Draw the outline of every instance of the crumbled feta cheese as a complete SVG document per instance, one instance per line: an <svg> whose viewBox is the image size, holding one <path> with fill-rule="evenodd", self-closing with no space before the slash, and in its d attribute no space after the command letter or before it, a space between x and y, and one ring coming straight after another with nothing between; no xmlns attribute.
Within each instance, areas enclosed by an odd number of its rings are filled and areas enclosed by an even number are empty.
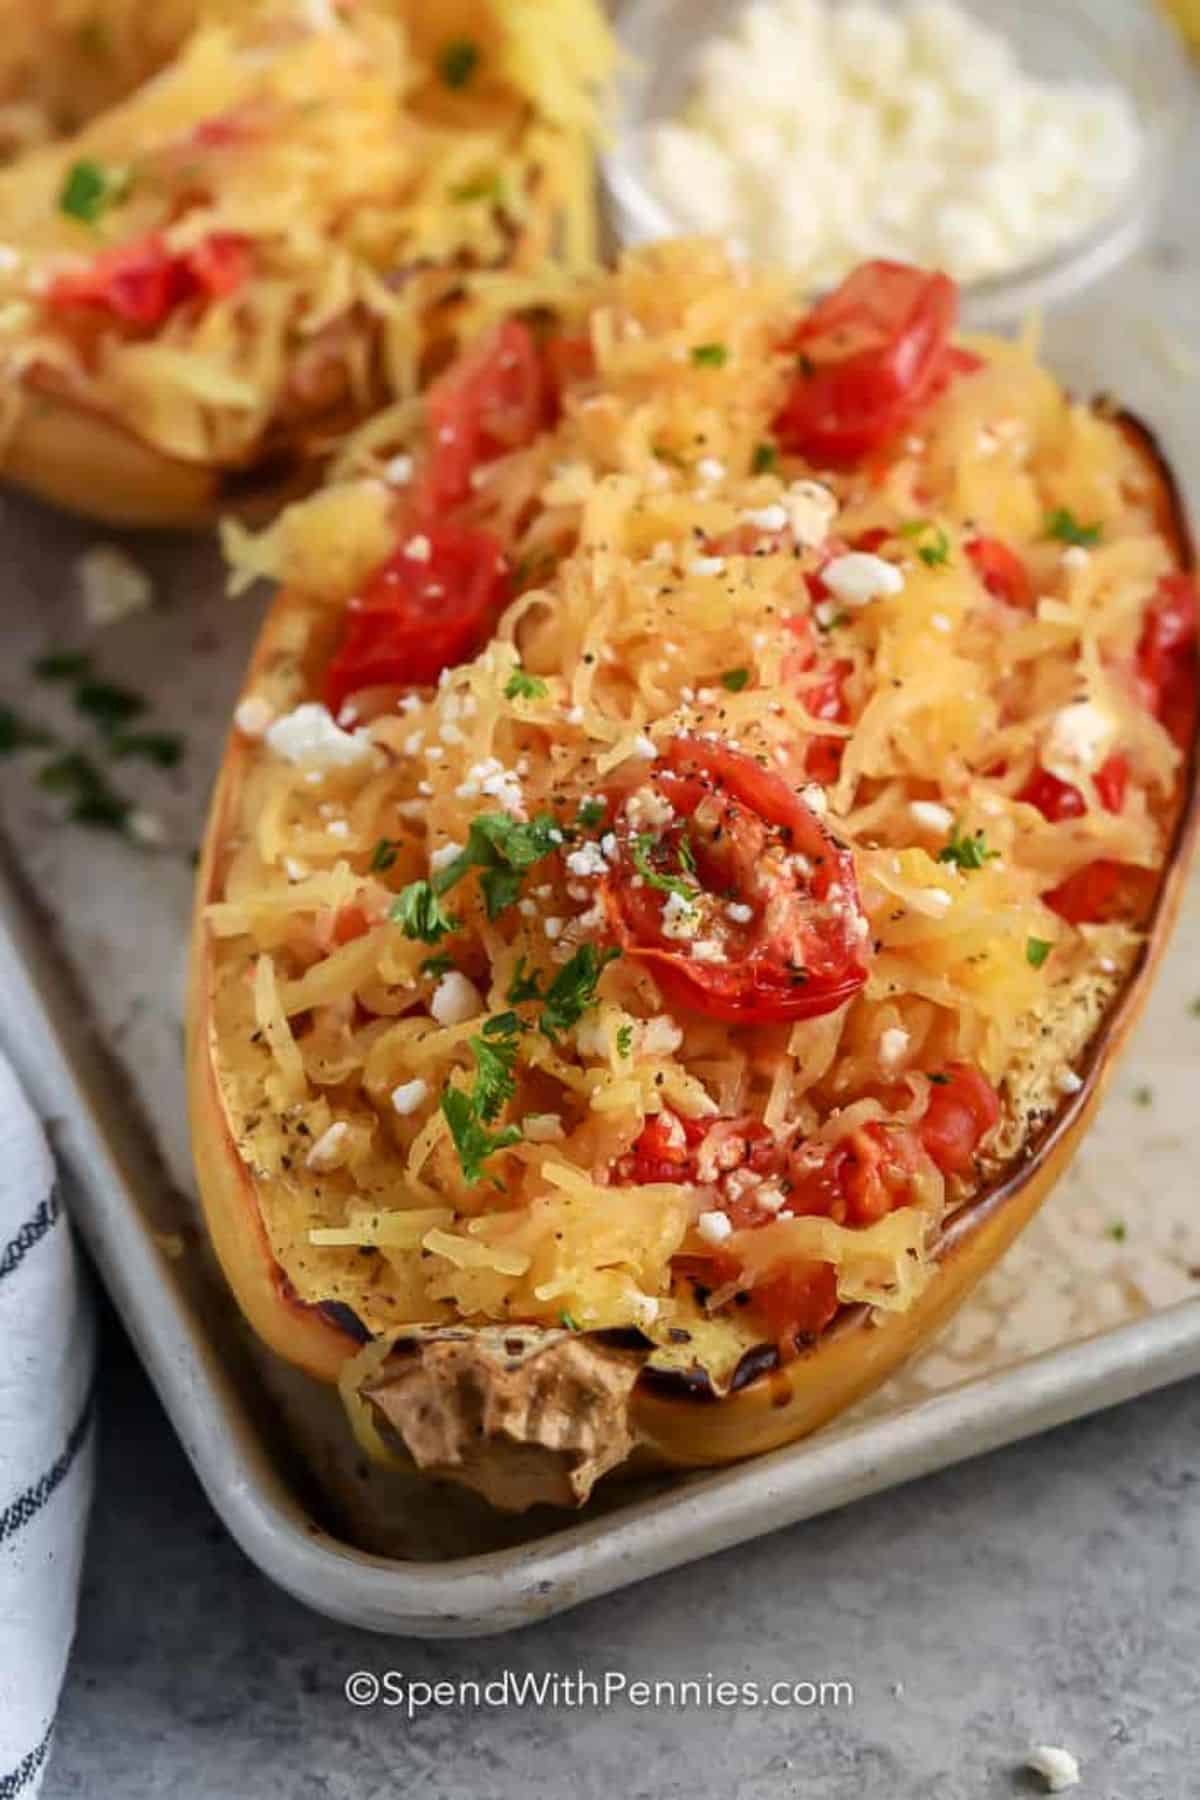
<svg viewBox="0 0 1200 1800"><path fill-rule="evenodd" d="M783 504L786 509L793 535L800 546L815 549L824 544L838 509L837 497L826 486L810 480L800 480L791 484L783 496Z"/></svg>
<svg viewBox="0 0 1200 1800"><path fill-rule="evenodd" d="M153 585L148 575L125 550L115 545L99 544L90 548L77 559L76 566L86 618L94 626L105 626L150 606L153 600Z"/></svg>
<svg viewBox="0 0 1200 1800"><path fill-rule="evenodd" d="M671 1056L681 1047L683 1040L683 1030L669 1014L660 1014L645 1022L641 1029L641 1049L646 1056L656 1057Z"/></svg>
<svg viewBox="0 0 1200 1800"><path fill-rule="evenodd" d="M607 864L602 845L586 842L566 857L566 867L571 874L581 878L599 876L606 873Z"/></svg>
<svg viewBox="0 0 1200 1800"><path fill-rule="evenodd" d="M919 826L932 832L945 833L949 832L953 824L953 815L947 807L936 801L918 800L910 803L909 809L911 817Z"/></svg>
<svg viewBox="0 0 1200 1800"><path fill-rule="evenodd" d="M1063 1748L1055 1746L1039 1745L1034 1748L1026 1758L1026 1767L1044 1779L1048 1792L1060 1792L1079 1785L1081 1777L1079 1762L1072 1753Z"/></svg>
<svg viewBox="0 0 1200 1800"><path fill-rule="evenodd" d="M527 1114L522 1122L523 1134L528 1141L536 1143L560 1140L564 1134L561 1116L552 1112L543 1114Z"/></svg>
<svg viewBox="0 0 1200 1800"><path fill-rule="evenodd" d="M407 454L398 454L390 459L384 467L384 475L387 482L393 486L405 486L411 481L414 465L412 456Z"/></svg>
<svg viewBox="0 0 1200 1800"><path fill-rule="evenodd" d="M450 970L440 978L429 1002L430 1014L438 1024L448 1027L463 1023L477 1015L482 1009L482 1001L479 991L471 981L458 970Z"/></svg>
<svg viewBox="0 0 1200 1800"><path fill-rule="evenodd" d="M497 799L503 809L517 817L524 817L524 796L518 776L506 768L493 756L474 765L468 770L466 779L455 789L457 797L467 799L483 795Z"/></svg>
<svg viewBox="0 0 1200 1800"><path fill-rule="evenodd" d="M708 1210L700 1213L696 1222L697 1233L705 1243L714 1246L723 1243L732 1233L733 1228L730 1220L724 1212L717 1210Z"/></svg>
<svg viewBox="0 0 1200 1800"><path fill-rule="evenodd" d="M951 632L953 628L952 622L948 615L939 612L931 615L930 624L938 632L947 634Z"/></svg>
<svg viewBox="0 0 1200 1800"><path fill-rule="evenodd" d="M1082 701L1062 709L1054 716L1043 750L1043 763L1051 772L1069 780L1080 773L1093 774L1104 761L1117 735L1117 720L1093 701Z"/></svg>
<svg viewBox="0 0 1200 1800"><path fill-rule="evenodd" d="M429 865L431 873L438 874L450 865L462 852L463 846L453 841L449 841L434 849L429 856Z"/></svg>
<svg viewBox="0 0 1200 1800"><path fill-rule="evenodd" d="M754 911L752 906L743 902L734 902L727 903L725 908L726 916L733 922L739 924L747 924L753 919Z"/></svg>
<svg viewBox="0 0 1200 1800"><path fill-rule="evenodd" d="M349 1125L344 1121L336 1121L328 1127L309 1149L306 1159L306 1167L316 1172L330 1171L340 1166L346 1154Z"/></svg>
<svg viewBox="0 0 1200 1800"><path fill-rule="evenodd" d="M1071 1068L1065 1068L1058 1074L1057 1083L1060 1092L1065 1095L1072 1095L1081 1091L1084 1085L1083 1079Z"/></svg>
<svg viewBox="0 0 1200 1800"><path fill-rule="evenodd" d="M1073 571L1086 567L1090 561L1090 552L1084 545L1070 545L1063 550L1061 560L1063 566Z"/></svg>
<svg viewBox="0 0 1200 1800"><path fill-rule="evenodd" d="M295 765L308 764L317 772L358 765L374 759L376 752L367 737L345 732L336 724L325 706L315 702L305 702L273 722L265 732L266 745L275 755Z"/></svg>
<svg viewBox="0 0 1200 1800"><path fill-rule="evenodd" d="M397 1114L406 1117L417 1111L426 1102L430 1091L428 1083L419 1077L399 1085L391 1091L391 1104Z"/></svg>
<svg viewBox="0 0 1200 1800"><path fill-rule="evenodd" d="M871 553L852 551L832 559L821 571L824 584L847 606L862 606L880 597L896 595L904 589L904 577L896 566Z"/></svg>
<svg viewBox="0 0 1200 1800"><path fill-rule="evenodd" d="M543 929L547 938L552 942L556 942L560 937L564 928L564 921L561 917L549 916L543 920Z"/></svg>
<svg viewBox="0 0 1200 1800"><path fill-rule="evenodd" d="M655 760L658 754L658 750L652 739L646 733L639 733L634 740L633 748L634 754L645 760Z"/></svg>
<svg viewBox="0 0 1200 1800"><path fill-rule="evenodd" d="M711 577L718 576L724 572L726 564L724 558L716 556L696 557L689 566L689 573L699 577Z"/></svg>
<svg viewBox="0 0 1200 1800"><path fill-rule="evenodd" d="M695 906L675 890L666 896L661 915L661 926L664 936L675 941L694 939L699 927L699 920Z"/></svg>
<svg viewBox="0 0 1200 1800"><path fill-rule="evenodd" d="M430 540L427 535L421 533L413 536L404 546L404 555L407 560L422 562L429 562L432 551Z"/></svg>
<svg viewBox="0 0 1200 1800"><path fill-rule="evenodd" d="M709 963L718 963L726 960L724 948L719 940L712 938L694 940L691 947L691 954L697 960Z"/></svg>
<svg viewBox="0 0 1200 1800"><path fill-rule="evenodd" d="M883 1068L887 1070L895 1069L903 1059L910 1043L910 1034L903 1027L888 1027L880 1034L879 1045L879 1059Z"/></svg>
<svg viewBox="0 0 1200 1800"><path fill-rule="evenodd" d="M743 522L755 528L768 532L777 532L785 529L789 521L789 515L784 506L778 503L772 503L760 508L747 510L742 515Z"/></svg>
<svg viewBox="0 0 1200 1800"><path fill-rule="evenodd" d="M235 726L244 735L253 739L262 738L276 716L274 710L262 696L248 695L237 706L234 717Z"/></svg>
<svg viewBox="0 0 1200 1800"><path fill-rule="evenodd" d="M308 866L298 859L290 857L284 857L284 864L285 871L290 882L297 882L307 877L309 871Z"/></svg>
<svg viewBox="0 0 1200 1800"><path fill-rule="evenodd" d="M350 833L350 826L348 821L344 819L334 819L327 824L326 829L327 834L342 839L347 838Z"/></svg>
<svg viewBox="0 0 1200 1800"><path fill-rule="evenodd" d="M811 812L820 817L825 817L828 812L828 799L824 788L815 783L808 783L801 791L801 797Z"/></svg>
<svg viewBox="0 0 1200 1800"><path fill-rule="evenodd" d="M636 831L660 829L669 824L675 816L673 807L667 798L649 785L635 790L626 803L626 816Z"/></svg>
<svg viewBox="0 0 1200 1800"><path fill-rule="evenodd" d="M724 464L712 457L704 457L696 464L696 473L703 481L713 484L719 483L724 479L726 472Z"/></svg>

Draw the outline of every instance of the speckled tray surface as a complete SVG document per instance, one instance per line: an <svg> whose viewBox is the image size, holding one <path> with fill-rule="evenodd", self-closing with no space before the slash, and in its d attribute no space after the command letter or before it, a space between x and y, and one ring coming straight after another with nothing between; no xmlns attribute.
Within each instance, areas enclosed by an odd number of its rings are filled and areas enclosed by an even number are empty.
<svg viewBox="0 0 1200 1800"><path fill-rule="evenodd" d="M332 1399L251 1345L211 1269L195 1218L183 1096L182 1003L194 853L234 694L261 615L261 600L225 598L215 551L205 541L128 540L127 548L154 581L155 605L103 629L86 621L75 562L98 534L13 499L3 501L5 614L0 699L79 749L95 745L94 731L73 712L68 687L31 679L30 663L49 649L87 648L99 677L143 693L152 705L137 727L182 734L187 753L172 771L131 759L113 772L162 842L145 848L118 834L61 824L63 798L35 780L51 752L31 750L0 759L0 819L6 874L0 886L0 1039L53 1120L82 1228L212 1499L245 1549L278 1581L323 1611L382 1630L441 1635L497 1630L1200 1369L1200 1207L1196 1203L1196 1074L1200 1064L1200 884L1193 880L1176 938L1133 1046L1072 1170L1034 1224L944 1334L891 1385L819 1437L739 1469L636 1487L610 1485L582 1516L498 1520L470 1498L363 1471ZM1108 292L1048 322L1045 354L1077 392L1110 391L1155 424L1196 511L1200 490L1200 380L1190 373L1192 265L1184 249L1192 197L1178 195L1180 216Z"/></svg>

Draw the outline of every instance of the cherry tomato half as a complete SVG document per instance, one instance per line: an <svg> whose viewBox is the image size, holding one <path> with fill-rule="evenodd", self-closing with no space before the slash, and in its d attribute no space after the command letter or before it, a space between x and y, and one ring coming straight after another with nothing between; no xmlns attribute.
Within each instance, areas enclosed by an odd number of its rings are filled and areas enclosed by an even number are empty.
<svg viewBox="0 0 1200 1800"><path fill-rule="evenodd" d="M1185 747L1195 731L1198 674L1196 654L1197 598L1193 577L1180 573L1162 577L1147 612L1137 654L1137 673L1147 703L1178 745Z"/></svg>
<svg viewBox="0 0 1200 1800"><path fill-rule="evenodd" d="M158 326L179 306L191 300L220 298L235 291L244 281L251 266L247 239L232 233L213 233L182 254L171 253L159 233L152 233L138 240L99 252L84 269L61 273L49 286L46 297L49 307L60 310L85 308L108 314L125 324L148 329Z"/></svg>
<svg viewBox="0 0 1200 1800"><path fill-rule="evenodd" d="M476 651L510 594L510 577L498 540L488 533L452 525L429 526L414 535L369 578L361 594L348 603L343 637L325 676L324 699L335 719L348 696L369 687L389 685L413 686L434 682L442 670L462 662Z"/></svg>
<svg viewBox="0 0 1200 1800"><path fill-rule="evenodd" d="M927 1107L916 1128L921 1144L934 1162L945 1174L965 1174L970 1168L972 1159L982 1140L999 1122L1001 1109L997 1094L980 1070L966 1063L952 1063L942 1072L947 1079L932 1086Z"/></svg>
<svg viewBox="0 0 1200 1800"><path fill-rule="evenodd" d="M989 594L1023 611L1032 609L1034 601L1033 584L1023 560L1008 546L997 538L981 536L969 540L966 545L967 554Z"/></svg>
<svg viewBox="0 0 1200 1800"><path fill-rule="evenodd" d="M671 823L654 833L636 834L616 804L618 856L604 885L605 906L616 937L628 953L646 964L668 1002L731 1022L758 1022L820 1016L854 996L866 979L867 940L851 856L786 782L744 754L702 739L678 738L649 773L649 784L675 809Z"/></svg>
<svg viewBox="0 0 1200 1800"><path fill-rule="evenodd" d="M802 455L818 465L849 467L891 442L919 410L958 370L949 341L957 318L958 291L945 274L925 272L896 262L877 260L864 263L802 320L786 347L797 354L798 370L772 430L784 451Z"/></svg>
<svg viewBox="0 0 1200 1800"><path fill-rule="evenodd" d="M1015 797L1036 807L1048 821L1057 822L1082 816L1086 810L1084 795L1078 787L1039 767ZM1113 752L1094 775L1094 784L1101 803L1108 812L1118 814L1122 810L1127 790L1130 771L1127 757L1122 752Z"/></svg>
<svg viewBox="0 0 1200 1800"><path fill-rule="evenodd" d="M520 321L507 319L443 373L428 390L426 411L430 448L419 490L419 504L432 518L462 503L470 494L473 471L494 458L528 444L552 416L554 397L545 366L530 329Z"/></svg>

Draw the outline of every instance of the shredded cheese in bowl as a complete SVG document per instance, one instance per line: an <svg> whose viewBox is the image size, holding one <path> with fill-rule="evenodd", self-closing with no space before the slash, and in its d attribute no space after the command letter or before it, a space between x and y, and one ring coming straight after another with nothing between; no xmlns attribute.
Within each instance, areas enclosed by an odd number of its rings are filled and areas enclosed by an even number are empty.
<svg viewBox="0 0 1200 1800"><path fill-rule="evenodd" d="M271 1247L301 1298L349 1304L372 1332L454 1320L640 1327L668 1357L716 1325L777 1340L785 1356L847 1301L904 1309L923 1288L942 1217L989 1181L1050 1115L1131 961L1174 813L1192 678L1164 645L1191 643L1189 598L1145 457L1117 420L1072 403L1020 343L943 339L927 388L886 441L831 468L802 445L833 427L805 398L820 375L821 318L800 322L787 287L696 241L631 255L615 274L576 285L558 310L489 338L435 386L414 429L372 453L412 459L401 488L367 474L286 513L263 539L233 538L234 556L285 585L242 707L236 781L219 802L218 880L208 912L219 1080L239 1152L255 1173ZM459 463L468 399L491 418L522 356L558 373L537 417ZM889 269L865 280L932 305L942 278ZM1070 780L1047 767L1048 745L1071 743ZM1070 726L1082 705L1105 718L1104 733Z"/></svg>

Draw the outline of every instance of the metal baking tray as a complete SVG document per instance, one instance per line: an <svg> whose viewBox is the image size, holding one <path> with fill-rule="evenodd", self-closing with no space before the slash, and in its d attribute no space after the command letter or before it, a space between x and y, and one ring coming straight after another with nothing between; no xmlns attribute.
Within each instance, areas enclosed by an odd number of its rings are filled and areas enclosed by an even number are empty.
<svg viewBox="0 0 1200 1800"><path fill-rule="evenodd" d="M364 1468L330 1394L282 1367L251 1341L210 1262L192 1198L182 1079L182 992L194 852L238 677L259 623L257 602L226 600L212 548L189 540L127 541L156 584L155 607L98 631L83 621L75 559L98 534L11 499L0 515L6 565L0 695L74 743L86 732L64 690L29 680L29 662L49 647L87 644L101 674L150 695L156 724L184 731L189 750L179 771L117 765L118 778L163 827L159 848L57 822L61 799L37 784L38 751L0 760L0 1042L50 1123L76 1220L210 1498L236 1540L270 1577L320 1612L376 1630L433 1637L495 1633L1200 1370L1200 1208L1194 1208L1194 1081L1200 1053L1200 887L1193 883L1177 937L1138 1036L1075 1166L1036 1221L937 1345L878 1396L809 1441L730 1471L607 1485L583 1514L496 1518L471 1496ZM1084 393L1106 385L1159 426L1185 482L1200 465L1200 409L1154 334L1187 329L1188 275L1165 264L1134 266L1098 301L1050 321L1048 357ZM1059 1279L1035 1308L1047 1268Z"/></svg>

